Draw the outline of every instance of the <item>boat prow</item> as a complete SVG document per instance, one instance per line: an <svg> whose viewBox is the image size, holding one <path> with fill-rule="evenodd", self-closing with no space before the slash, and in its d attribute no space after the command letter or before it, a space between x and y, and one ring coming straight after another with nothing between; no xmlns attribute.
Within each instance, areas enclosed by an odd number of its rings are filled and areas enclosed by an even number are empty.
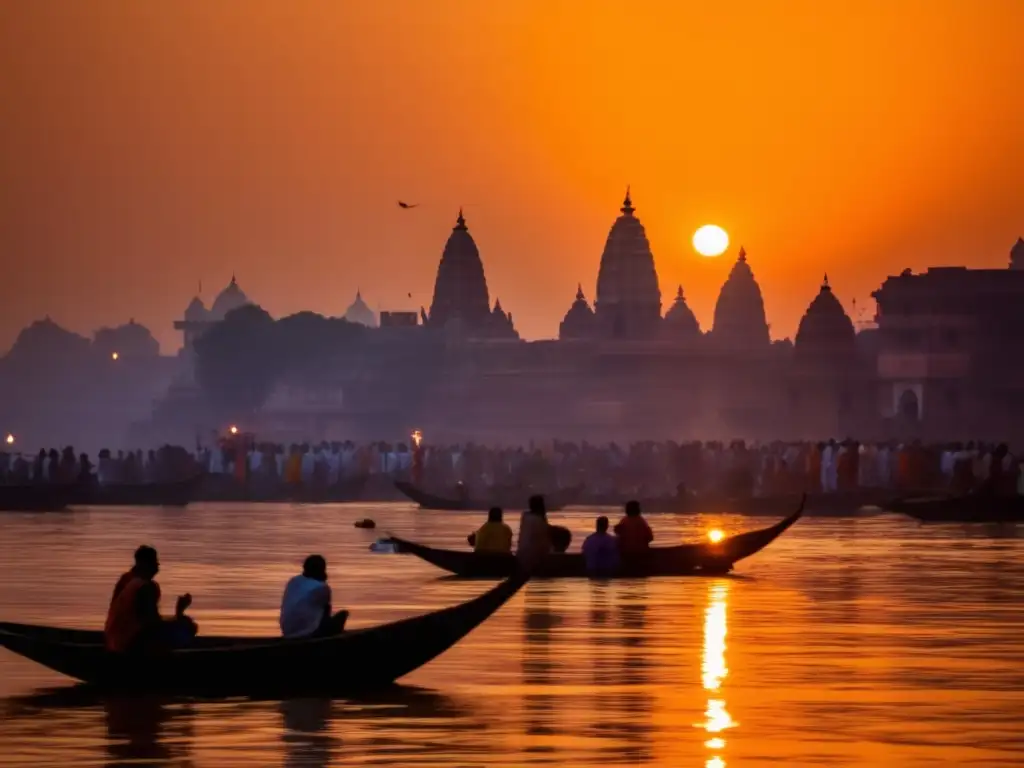
<svg viewBox="0 0 1024 768"><path fill-rule="evenodd" d="M193 647L152 656L109 653L104 647L101 633L14 624L0 624L0 646L66 676L105 690L207 696L260 696L331 695L376 690L389 685L447 651L497 611L526 584L527 578L517 570L510 578L477 597L457 605L375 627L348 631L333 637L297 639L261 638L215 638L216 643L198 643Z"/></svg>
<svg viewBox="0 0 1024 768"><path fill-rule="evenodd" d="M692 575L716 575L729 572L736 563L753 555L765 548L804 516L805 496L794 513L770 527L729 537L717 542L650 548L640 560L622 562L618 577L646 577ZM466 578L506 578L518 569L518 560L513 553L484 553L434 548L396 537L390 537L399 552L410 554L454 575ZM586 563L580 553L550 554L536 569L533 575L540 578L587 577Z"/></svg>

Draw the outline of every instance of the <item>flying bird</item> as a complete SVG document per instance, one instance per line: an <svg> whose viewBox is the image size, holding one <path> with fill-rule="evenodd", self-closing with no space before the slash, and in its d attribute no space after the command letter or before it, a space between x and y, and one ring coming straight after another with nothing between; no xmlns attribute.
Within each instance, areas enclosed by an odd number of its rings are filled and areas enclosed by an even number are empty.
<svg viewBox="0 0 1024 768"><path fill-rule="evenodd" d="M411 209L416 207L420 204L410 204L403 201L397 201L400 208L407 209Z"/></svg>

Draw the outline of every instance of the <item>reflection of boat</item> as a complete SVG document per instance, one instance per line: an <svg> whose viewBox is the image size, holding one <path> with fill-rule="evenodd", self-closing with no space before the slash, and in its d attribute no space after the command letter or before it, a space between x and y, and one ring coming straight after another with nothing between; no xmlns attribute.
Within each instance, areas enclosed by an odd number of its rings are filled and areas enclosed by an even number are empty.
<svg viewBox="0 0 1024 768"><path fill-rule="evenodd" d="M490 492L491 498L484 500L475 500L468 498L448 498L429 493L408 482L396 481L394 486L423 509L449 511L486 511L495 506L505 509L527 509L529 497L537 492L521 489L495 488ZM544 495L547 511L557 511L572 503L582 490L581 486L569 489L563 489Z"/></svg>
<svg viewBox="0 0 1024 768"><path fill-rule="evenodd" d="M1024 495L1002 496L980 493L961 496L911 497L894 500L885 505L888 510L912 517L923 522L984 523L1011 523L1024 522Z"/></svg>
<svg viewBox="0 0 1024 768"><path fill-rule="evenodd" d="M334 637L286 640L270 638L221 639L228 644L214 645L199 643L194 647L155 656L107 653L96 632L90 642L61 639L61 630L0 623L0 645L67 676L108 689L182 693L192 695L256 695L269 692L278 694L333 693L380 688L397 680L449 649L495 612L525 584L525 577L515 576L466 603L384 625L350 631Z"/></svg>
<svg viewBox="0 0 1024 768"><path fill-rule="evenodd" d="M641 577L708 574L721 574L729 571L735 563L756 553L767 546L790 527L803 515L802 503L797 511L774 526L725 538L717 542L650 548L640 560L623 563L618 576ZM463 577L492 578L505 578L516 571L518 561L512 553L482 553L437 549L392 537L399 551L414 555L442 569ZM533 575L539 577L585 577L587 573L583 557L581 553L551 554L537 568Z"/></svg>

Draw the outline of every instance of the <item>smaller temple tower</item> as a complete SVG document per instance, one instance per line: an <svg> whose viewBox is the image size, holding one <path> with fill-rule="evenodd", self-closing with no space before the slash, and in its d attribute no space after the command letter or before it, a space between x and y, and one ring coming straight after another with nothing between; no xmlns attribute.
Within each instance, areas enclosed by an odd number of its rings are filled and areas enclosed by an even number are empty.
<svg viewBox="0 0 1024 768"><path fill-rule="evenodd" d="M747 261L746 251L741 247L737 260L721 290L714 312L712 339L721 348L737 351L749 351L770 348L770 339L761 290Z"/></svg>
<svg viewBox="0 0 1024 768"><path fill-rule="evenodd" d="M561 322L559 329L559 340L589 340L595 338L596 322L594 314L585 297L580 283L576 294L575 300Z"/></svg>
<svg viewBox="0 0 1024 768"><path fill-rule="evenodd" d="M376 313L365 303L361 296L361 291L357 289L356 297L343 316L346 321L372 328L378 327L378 321Z"/></svg>
<svg viewBox="0 0 1024 768"><path fill-rule="evenodd" d="M1009 269L1024 270L1024 238L1019 237L1010 252L1010 258Z"/></svg>
<svg viewBox="0 0 1024 768"><path fill-rule="evenodd" d="M665 315L663 323L666 338L676 341L691 341L701 337L701 330L697 319L685 299L683 288L679 285L674 302Z"/></svg>

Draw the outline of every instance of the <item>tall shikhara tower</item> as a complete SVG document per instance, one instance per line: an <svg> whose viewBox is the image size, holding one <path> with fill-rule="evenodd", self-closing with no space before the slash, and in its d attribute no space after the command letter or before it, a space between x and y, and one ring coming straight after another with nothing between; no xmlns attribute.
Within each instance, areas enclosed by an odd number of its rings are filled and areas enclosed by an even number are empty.
<svg viewBox="0 0 1024 768"><path fill-rule="evenodd" d="M464 216L460 209L456 224L445 245L437 273L429 317L430 325L443 327L452 321L459 321L468 329L489 327L492 315L483 265L475 242L468 230Z"/></svg>
<svg viewBox="0 0 1024 768"><path fill-rule="evenodd" d="M661 320L661 296L653 257L643 225L635 215L628 187L621 214L612 225L602 255L597 285L595 313L599 335L606 338L654 338L659 332Z"/></svg>

